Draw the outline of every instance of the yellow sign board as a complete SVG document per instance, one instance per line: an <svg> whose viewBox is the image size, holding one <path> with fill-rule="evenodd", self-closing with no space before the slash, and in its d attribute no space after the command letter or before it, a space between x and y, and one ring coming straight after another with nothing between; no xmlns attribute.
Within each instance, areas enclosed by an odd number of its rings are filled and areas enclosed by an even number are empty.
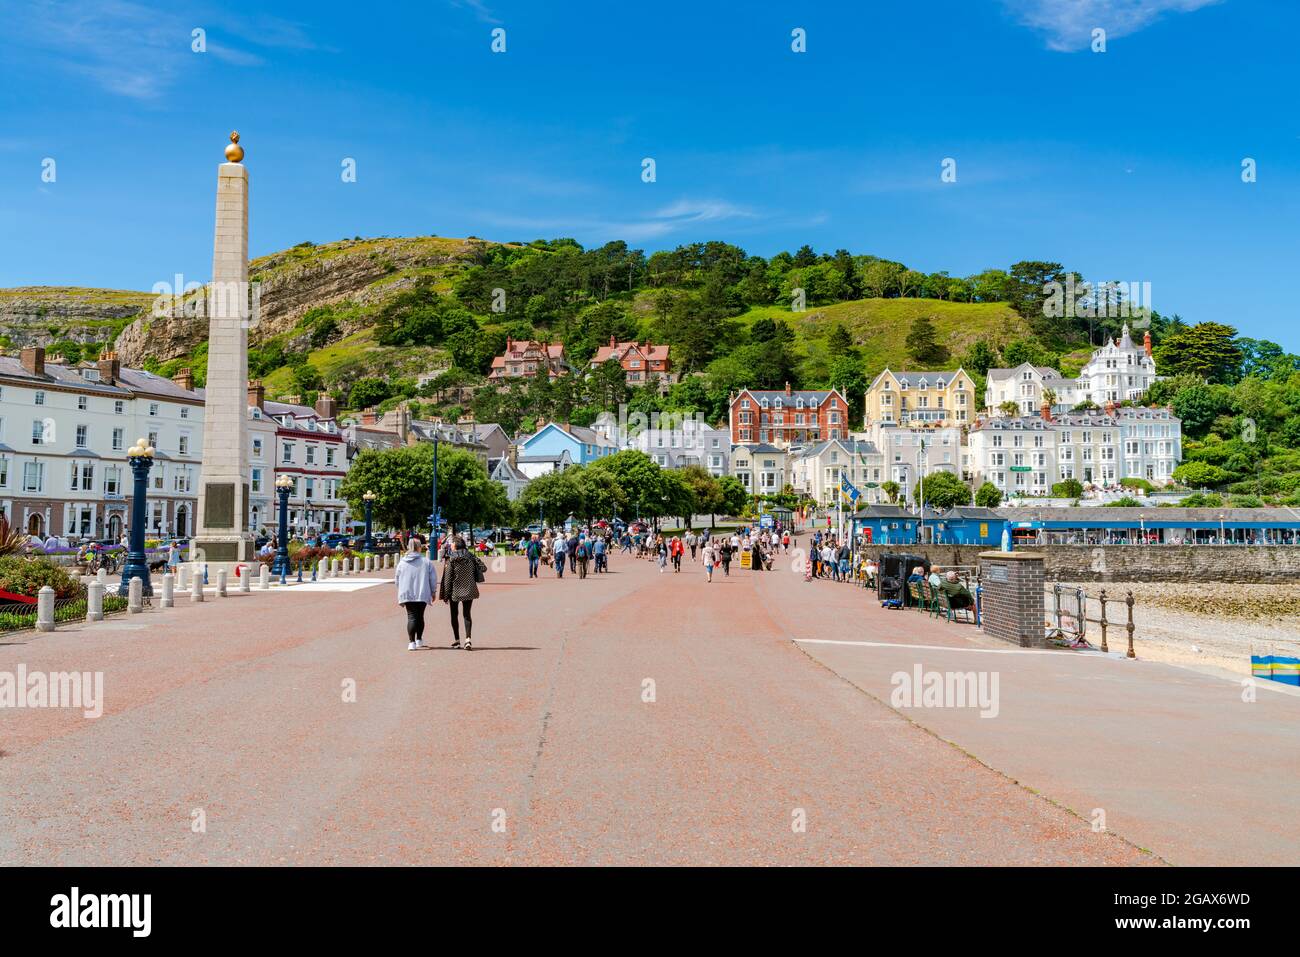
<svg viewBox="0 0 1300 957"><path fill-rule="evenodd" d="M988 523L980 523L980 527L979 534L982 539L988 537Z"/></svg>
<svg viewBox="0 0 1300 957"><path fill-rule="evenodd" d="M747 548L741 551L740 558L740 567L743 569L748 569L752 568L752 550Z"/></svg>

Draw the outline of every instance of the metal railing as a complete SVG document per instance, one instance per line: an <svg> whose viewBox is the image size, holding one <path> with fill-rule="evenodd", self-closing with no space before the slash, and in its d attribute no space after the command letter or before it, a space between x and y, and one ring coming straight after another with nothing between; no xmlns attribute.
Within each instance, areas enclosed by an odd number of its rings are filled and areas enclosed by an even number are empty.
<svg viewBox="0 0 1300 957"><path fill-rule="evenodd" d="M1045 587L1051 599L1050 620L1047 630L1047 638L1061 640L1072 648L1093 647L1087 638L1087 627L1090 622L1099 626L1100 634L1099 651L1109 653L1109 630L1112 626L1125 628L1127 642L1126 658L1135 658L1134 637L1134 595L1128 590L1123 597L1108 594L1104 587L1095 595L1090 595L1080 586L1070 589L1058 582ZM1123 606L1125 611L1120 613L1124 620L1111 618L1109 606L1117 604ZM1097 617L1091 617L1090 602L1095 602L1098 608Z"/></svg>
<svg viewBox="0 0 1300 957"><path fill-rule="evenodd" d="M36 628L38 613L38 604L34 601L30 603L22 602L9 602L0 604L0 633L5 633ZM56 599L53 612L55 623L83 621L87 618L87 599L84 595L76 598ZM105 615L125 611L128 604L127 597L106 592L103 597L103 610Z"/></svg>

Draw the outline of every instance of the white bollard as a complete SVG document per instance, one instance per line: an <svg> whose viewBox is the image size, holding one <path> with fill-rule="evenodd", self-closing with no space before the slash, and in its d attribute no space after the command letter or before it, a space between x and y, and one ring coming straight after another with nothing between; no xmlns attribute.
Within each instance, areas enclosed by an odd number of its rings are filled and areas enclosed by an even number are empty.
<svg viewBox="0 0 1300 957"><path fill-rule="evenodd" d="M367 554L365 558L365 571L368 573L374 572L375 568L374 564L375 556Z"/></svg>
<svg viewBox="0 0 1300 957"><path fill-rule="evenodd" d="M217 583L217 597L227 597L227 572L224 568L218 570L216 575Z"/></svg>
<svg viewBox="0 0 1300 957"><path fill-rule="evenodd" d="M250 565L239 566L239 590L242 594L251 592L251 580L252 570Z"/></svg>
<svg viewBox="0 0 1300 957"><path fill-rule="evenodd" d="M55 629L54 609L55 597L55 591L51 586L45 585L39 590L38 595L36 628L41 631L51 631Z"/></svg>
<svg viewBox="0 0 1300 957"><path fill-rule="evenodd" d="M162 589L160 603L160 607L165 608L170 608L174 607L174 578L171 572L165 572L162 577Z"/></svg>
<svg viewBox="0 0 1300 957"><path fill-rule="evenodd" d="M178 576L175 585L176 589L182 592L188 591L189 585L189 573L190 569L188 564L182 564L178 566Z"/></svg>
<svg viewBox="0 0 1300 957"><path fill-rule="evenodd" d="M202 602L205 600L202 574L196 569L192 570L190 594L190 598L191 602Z"/></svg>
<svg viewBox="0 0 1300 957"><path fill-rule="evenodd" d="M101 621L104 617L103 607L104 585L97 581L92 581L87 587L87 621Z"/></svg>
<svg viewBox="0 0 1300 957"><path fill-rule="evenodd" d="M96 577L97 581L103 586L107 586L107 572L105 568L102 567L97 570Z"/></svg>
<svg viewBox="0 0 1300 957"><path fill-rule="evenodd" d="M338 577L341 566L341 561L338 557L331 560L331 578Z"/></svg>
<svg viewBox="0 0 1300 957"><path fill-rule="evenodd" d="M132 614L143 612L143 582L141 578L137 577L133 577L129 580L128 593L128 612Z"/></svg>
<svg viewBox="0 0 1300 957"><path fill-rule="evenodd" d="M270 570L269 566L261 563L259 575L259 590L268 590L270 586Z"/></svg>
<svg viewBox="0 0 1300 957"><path fill-rule="evenodd" d="M326 558L320 558L317 564L317 580L324 580L328 575L328 564Z"/></svg>

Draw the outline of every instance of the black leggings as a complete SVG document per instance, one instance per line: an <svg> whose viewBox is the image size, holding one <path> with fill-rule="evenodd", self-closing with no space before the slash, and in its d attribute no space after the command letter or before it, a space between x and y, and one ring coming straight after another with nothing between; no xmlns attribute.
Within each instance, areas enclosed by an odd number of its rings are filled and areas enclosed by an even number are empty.
<svg viewBox="0 0 1300 957"><path fill-rule="evenodd" d="M462 606L465 626L465 636L467 640L472 640L472 622L471 611L473 599L460 601L449 601L451 626L455 643L460 641L460 632L458 614L458 605Z"/></svg>
<svg viewBox="0 0 1300 957"><path fill-rule="evenodd" d="M407 623L408 641L422 640L425 624L424 618L426 605L423 601L412 601L403 603L407 613Z"/></svg>

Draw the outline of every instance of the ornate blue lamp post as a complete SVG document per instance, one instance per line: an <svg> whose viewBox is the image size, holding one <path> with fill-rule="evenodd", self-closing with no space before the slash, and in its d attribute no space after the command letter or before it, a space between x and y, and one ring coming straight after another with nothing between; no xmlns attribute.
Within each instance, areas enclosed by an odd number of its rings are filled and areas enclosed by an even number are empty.
<svg viewBox="0 0 1300 957"><path fill-rule="evenodd" d="M368 491L362 496L364 505L365 523L365 533L362 545L362 552L367 553L374 553L374 541L372 533L372 514L373 502L377 497L372 491Z"/></svg>
<svg viewBox="0 0 1300 957"><path fill-rule="evenodd" d="M285 473L277 479L275 484L279 502L279 523L278 546L271 570L273 575L286 575L289 570L288 531L288 500L294 485L293 479Z"/></svg>
<svg viewBox="0 0 1300 957"><path fill-rule="evenodd" d="M128 459L134 478L134 486L130 524L129 547L126 563L123 568L120 591L126 594L131 578L140 578L142 582L142 593L147 596L152 594L152 590L147 557L145 552L146 496L148 475L153 463L155 450L141 437L127 453Z"/></svg>
<svg viewBox="0 0 1300 957"><path fill-rule="evenodd" d="M435 424L433 438L433 466L432 489L432 509L430 518L431 524L431 555L436 557L438 553L438 526L439 516L437 500L437 486L438 478L437 474L438 454L440 438Z"/></svg>

